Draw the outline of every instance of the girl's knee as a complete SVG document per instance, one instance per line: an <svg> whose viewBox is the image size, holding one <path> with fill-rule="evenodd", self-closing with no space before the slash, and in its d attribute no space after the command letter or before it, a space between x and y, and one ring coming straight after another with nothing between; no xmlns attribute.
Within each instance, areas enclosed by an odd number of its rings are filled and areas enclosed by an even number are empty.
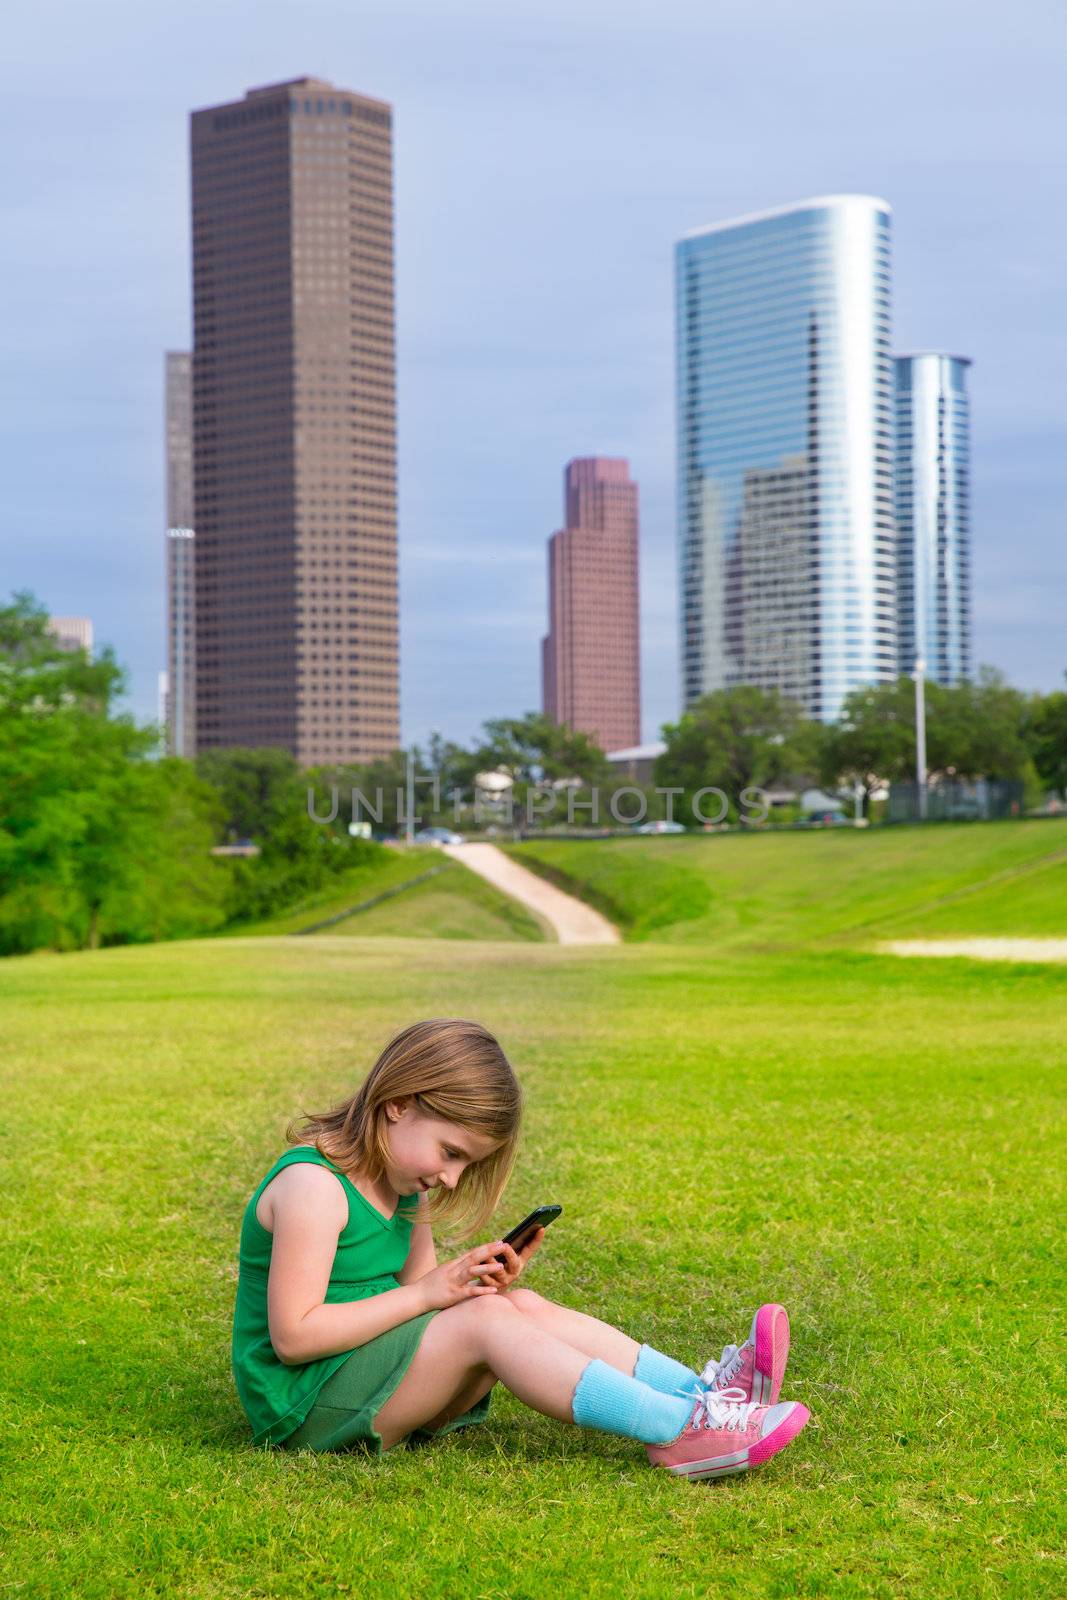
<svg viewBox="0 0 1067 1600"><path fill-rule="evenodd" d="M518 1308L513 1305L510 1293L499 1293L492 1295L478 1296L472 1301L467 1303L473 1308L475 1316L512 1315Z"/></svg>
<svg viewBox="0 0 1067 1600"><path fill-rule="evenodd" d="M459 1302L438 1312L436 1320L447 1319L447 1325L452 1326L461 1320L472 1320L479 1323L491 1317L513 1315L518 1308L512 1305L510 1293L509 1294L481 1295Z"/></svg>
<svg viewBox="0 0 1067 1600"><path fill-rule="evenodd" d="M531 1289L524 1286L517 1286L509 1290L505 1298L514 1308L520 1311L535 1311L541 1305L545 1304L544 1297Z"/></svg>
<svg viewBox="0 0 1067 1600"><path fill-rule="evenodd" d="M471 1369L482 1371L489 1370L486 1356L492 1341L492 1332L498 1328L510 1324L518 1325L519 1309L509 1304L507 1295L482 1295L456 1304L440 1311L434 1321L441 1324L441 1336L467 1352Z"/></svg>

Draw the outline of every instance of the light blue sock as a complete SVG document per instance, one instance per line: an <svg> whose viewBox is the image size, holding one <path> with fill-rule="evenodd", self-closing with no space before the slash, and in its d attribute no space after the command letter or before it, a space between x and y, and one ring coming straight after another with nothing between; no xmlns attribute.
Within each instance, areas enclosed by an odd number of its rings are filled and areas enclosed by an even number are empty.
<svg viewBox="0 0 1067 1600"><path fill-rule="evenodd" d="M697 1373L692 1369L644 1343L640 1349L633 1374L635 1378L660 1391L671 1394L682 1394L689 1393L695 1396L702 1392L703 1387Z"/></svg>
<svg viewBox="0 0 1067 1600"><path fill-rule="evenodd" d="M648 1444L663 1444L675 1439L685 1426L693 1410L693 1398L666 1394L633 1377L626 1375L602 1360L594 1357L583 1371L574 1392L572 1407L573 1420L577 1425L633 1438Z"/></svg>

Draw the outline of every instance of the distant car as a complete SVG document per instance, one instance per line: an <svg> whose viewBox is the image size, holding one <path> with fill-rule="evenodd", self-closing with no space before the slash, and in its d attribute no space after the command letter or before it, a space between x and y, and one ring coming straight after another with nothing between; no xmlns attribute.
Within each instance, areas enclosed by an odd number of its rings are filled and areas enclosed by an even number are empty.
<svg viewBox="0 0 1067 1600"><path fill-rule="evenodd" d="M825 810L810 813L806 819L811 825L834 826L850 825L853 820L840 810Z"/></svg>
<svg viewBox="0 0 1067 1600"><path fill-rule="evenodd" d="M654 820L638 826L635 831L639 834L677 834L686 832L685 826L675 821L661 820Z"/></svg>
<svg viewBox="0 0 1067 1600"><path fill-rule="evenodd" d="M464 843L464 836L452 830L442 827L430 827L417 831L414 836L415 842L419 843L439 845L446 844L455 845Z"/></svg>

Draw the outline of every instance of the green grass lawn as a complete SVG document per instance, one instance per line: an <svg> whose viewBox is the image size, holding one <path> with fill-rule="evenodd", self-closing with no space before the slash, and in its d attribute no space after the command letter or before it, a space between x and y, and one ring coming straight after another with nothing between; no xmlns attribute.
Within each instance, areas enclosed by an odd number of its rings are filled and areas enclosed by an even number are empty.
<svg viewBox="0 0 1067 1600"><path fill-rule="evenodd" d="M443 869L437 876L344 922L329 932L362 938L381 935L405 937L494 940L507 939L537 941L555 937L554 932L519 903L498 890L461 863L435 852Z"/></svg>
<svg viewBox="0 0 1067 1600"><path fill-rule="evenodd" d="M342 881L275 916L256 923L230 927L217 937L262 937L300 933L386 891L398 889L403 891L322 931L335 935L366 937L379 934L426 938L541 940L551 933L529 912L460 863L431 846L382 851L382 859L350 870ZM408 888L403 887L432 870L435 876Z"/></svg>
<svg viewBox="0 0 1067 1600"><path fill-rule="evenodd" d="M0 1149L0 1240L4 1277L0 1594L96 1597L563 1597L1024 1596L1065 1592L1054 1468L1063 1428L1056 1397L1066 971L1050 967L893 959L846 949L721 957L710 946L649 942L583 949L509 941L422 941L326 935L307 939L228 939L10 959L0 964L4 1136ZM795 1341L784 1396L806 1402L814 1419L795 1444L761 1470L713 1484L685 1482L650 1468L642 1445L541 1418L497 1386L488 1425L382 1459L255 1452L230 1379L229 1344L239 1220L250 1192L282 1149L285 1120L352 1091L391 1032L421 1015L473 1015L497 1031L527 1089L523 1152L496 1231L545 1201L565 1207L524 1281L544 1294L604 1318L696 1366L745 1333L754 1306L771 1297L789 1306ZM805 927L841 928L846 897L829 874L831 912L802 911ZM790 841L831 857L872 841L834 836ZM732 840L705 845L725 867ZM438 1241L440 1260L466 1246Z"/></svg>
<svg viewBox="0 0 1067 1600"><path fill-rule="evenodd" d="M775 951L810 945L863 947L883 937L985 934L1067 937L1067 818L1013 822L738 835L650 836L588 841L540 840L505 847L515 859L602 909L630 940L706 943L720 950Z"/></svg>

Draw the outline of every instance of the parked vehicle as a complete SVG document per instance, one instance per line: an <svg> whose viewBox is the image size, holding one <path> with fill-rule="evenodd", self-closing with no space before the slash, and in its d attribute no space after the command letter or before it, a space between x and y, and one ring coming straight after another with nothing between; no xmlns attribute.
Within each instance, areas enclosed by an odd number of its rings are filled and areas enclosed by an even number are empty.
<svg viewBox="0 0 1067 1600"><path fill-rule="evenodd" d="M636 827L635 832L645 835L654 834L674 834L686 832L685 826L677 822L660 819L647 822Z"/></svg>
<svg viewBox="0 0 1067 1600"><path fill-rule="evenodd" d="M814 826L851 826L854 820L839 809L831 811L815 811L803 820L809 825Z"/></svg>
<svg viewBox="0 0 1067 1600"><path fill-rule="evenodd" d="M415 842L435 845L448 844L452 845L465 843L463 835L445 827L429 827L420 830L414 834Z"/></svg>

